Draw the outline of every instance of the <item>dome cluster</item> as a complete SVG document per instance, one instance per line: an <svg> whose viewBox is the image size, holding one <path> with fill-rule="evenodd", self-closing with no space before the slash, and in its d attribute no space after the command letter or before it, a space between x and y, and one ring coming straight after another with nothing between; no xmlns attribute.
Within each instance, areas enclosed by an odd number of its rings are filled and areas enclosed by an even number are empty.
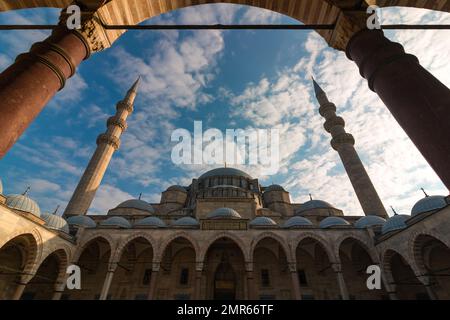
<svg viewBox="0 0 450 320"><path fill-rule="evenodd" d="M253 179L252 177L243 171L233 168L217 168L212 170L208 171L200 176L199 179L201 179L218 176L232 176L243 177L249 179Z"/></svg>
<svg viewBox="0 0 450 320"><path fill-rule="evenodd" d="M143 200L139 199L131 199L123 202L119 204L116 208L131 209L135 209L143 211L145 211L151 214L155 213L155 211L151 204Z"/></svg>
<svg viewBox="0 0 450 320"><path fill-rule="evenodd" d="M15 194L11 194L13 195L8 195L6 198L6 204L9 208L19 210L25 212L30 213L38 217L39 217L41 216L41 212L38 204L33 200L27 196L25 195Z"/></svg>
<svg viewBox="0 0 450 320"><path fill-rule="evenodd" d="M325 201L319 200L311 200L302 204L299 208L295 210L295 214L297 215L309 210L316 209L324 209L329 208L334 209L334 207L329 203Z"/></svg>
<svg viewBox="0 0 450 320"><path fill-rule="evenodd" d="M41 217L45 222L45 226L52 230L61 231L67 234L69 234L69 226L67 221L63 218L54 214L48 213L43 213L42 212Z"/></svg>

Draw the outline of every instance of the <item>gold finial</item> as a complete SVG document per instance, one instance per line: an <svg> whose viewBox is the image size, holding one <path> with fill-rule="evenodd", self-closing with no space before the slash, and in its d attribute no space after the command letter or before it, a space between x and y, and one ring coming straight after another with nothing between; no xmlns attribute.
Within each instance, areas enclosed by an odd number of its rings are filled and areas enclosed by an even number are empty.
<svg viewBox="0 0 450 320"><path fill-rule="evenodd" d="M54 211L53 214L56 215L58 210L59 210L60 206L61 205L57 205L57 206Z"/></svg>
<svg viewBox="0 0 450 320"><path fill-rule="evenodd" d="M224 162L225 166L225 168L227 168L227 164L225 160L225 164Z"/></svg>
<svg viewBox="0 0 450 320"><path fill-rule="evenodd" d="M22 193L22 195L26 195L31 188L30 186L27 186L26 190Z"/></svg>
<svg viewBox="0 0 450 320"><path fill-rule="evenodd" d="M426 196L424 197L429 197L429 196L424 189L425 188L420 188L424 194Z"/></svg>
<svg viewBox="0 0 450 320"><path fill-rule="evenodd" d="M141 200L142 194L143 193L140 193L138 199Z"/></svg>
<svg viewBox="0 0 450 320"><path fill-rule="evenodd" d="M393 211L394 215L398 215L396 211L393 207L394 206L390 206L391 210Z"/></svg>
<svg viewBox="0 0 450 320"><path fill-rule="evenodd" d="M313 199L311 193L309 193L310 201L314 200Z"/></svg>

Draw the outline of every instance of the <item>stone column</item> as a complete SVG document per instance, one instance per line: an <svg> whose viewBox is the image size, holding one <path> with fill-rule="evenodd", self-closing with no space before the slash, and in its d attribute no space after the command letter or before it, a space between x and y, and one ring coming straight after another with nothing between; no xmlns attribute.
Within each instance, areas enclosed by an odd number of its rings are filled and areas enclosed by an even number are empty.
<svg viewBox="0 0 450 320"><path fill-rule="evenodd" d="M65 286L66 286L66 282L64 281L62 282L57 282L55 285L55 289L54 293L52 297L52 300L60 300L63 292L64 292Z"/></svg>
<svg viewBox="0 0 450 320"><path fill-rule="evenodd" d="M349 300L349 297L347 287L343 276L341 264L339 263L333 263L332 266L333 269L336 274L342 300Z"/></svg>
<svg viewBox="0 0 450 320"><path fill-rule="evenodd" d="M148 296L148 300L156 300L156 292L158 276L160 268L160 264L158 261L157 263L153 263L152 269L152 273L151 278L149 291Z"/></svg>
<svg viewBox="0 0 450 320"><path fill-rule="evenodd" d="M114 275L117 265L116 263L110 263L108 267L108 270L104 282L99 300L106 300L108 295L109 291Z"/></svg>
<svg viewBox="0 0 450 320"><path fill-rule="evenodd" d="M25 283L19 282L11 298L11 300L20 300L20 299L27 284L28 283Z"/></svg>
<svg viewBox="0 0 450 320"><path fill-rule="evenodd" d="M430 300L438 300L438 298L432 287L432 285L431 280L429 276L421 275L419 276L418 277L419 281L424 285Z"/></svg>
<svg viewBox="0 0 450 320"><path fill-rule="evenodd" d="M396 285L393 283L391 283L389 282L387 277L383 271L382 270L381 277L385 288L390 300L398 300L398 298L396 294Z"/></svg>
<svg viewBox="0 0 450 320"><path fill-rule="evenodd" d="M347 45L346 50L347 57L356 63L362 76L368 80L370 89L376 92L398 122L446 186L450 190L450 172L449 168L450 158L450 90L446 86L420 65L417 57L406 53L401 45L386 38L381 30L369 30L365 29L353 35Z"/></svg>
<svg viewBox="0 0 450 320"><path fill-rule="evenodd" d="M255 282L254 275L254 268L253 262L246 262L246 287L247 291L246 298L248 300L255 300L257 299L257 295Z"/></svg>
<svg viewBox="0 0 450 320"><path fill-rule="evenodd" d="M293 292L294 299L297 300L301 300L301 292L299 280L298 275L297 267L296 263L289 263L289 268L291 276Z"/></svg>
<svg viewBox="0 0 450 320"><path fill-rule="evenodd" d="M195 287L194 291L195 295L194 299L198 300L202 299L201 286L202 277L203 271L203 262L196 262L195 279Z"/></svg>

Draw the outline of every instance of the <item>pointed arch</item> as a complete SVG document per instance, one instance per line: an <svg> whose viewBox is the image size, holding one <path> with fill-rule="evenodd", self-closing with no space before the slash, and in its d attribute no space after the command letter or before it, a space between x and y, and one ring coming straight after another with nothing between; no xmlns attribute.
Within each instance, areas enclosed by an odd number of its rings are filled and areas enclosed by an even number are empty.
<svg viewBox="0 0 450 320"><path fill-rule="evenodd" d="M159 245L158 250L155 254L155 262L161 262L161 261L163 257L164 253L169 246L175 239L180 238L184 239L190 243L193 248L195 252L196 260L198 260L200 249L197 240L194 238L188 233L184 231L180 231L173 234L167 238Z"/></svg>
<svg viewBox="0 0 450 320"><path fill-rule="evenodd" d="M265 239L267 238L272 239L278 243L283 249L285 255L288 262L292 262L296 260L292 257L292 251L287 243L286 239L275 233L270 231L268 231L260 234L256 237L252 239L252 241L250 245L250 261L254 261L254 254L255 250L260 242Z"/></svg>
<svg viewBox="0 0 450 320"><path fill-rule="evenodd" d="M244 241L234 234L230 232L221 232L217 234L216 234L205 241L203 246L200 248L200 252L199 256L198 261L204 261L209 248L218 240L222 238L226 238L232 241L239 247L246 262L251 261L250 258L250 250L245 248L247 248L251 247L247 245L243 242Z"/></svg>

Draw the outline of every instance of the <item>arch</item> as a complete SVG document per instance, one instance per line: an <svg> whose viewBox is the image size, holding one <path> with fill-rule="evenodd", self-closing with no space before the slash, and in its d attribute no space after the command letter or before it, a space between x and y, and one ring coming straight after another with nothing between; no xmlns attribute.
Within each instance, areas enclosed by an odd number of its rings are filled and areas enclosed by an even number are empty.
<svg viewBox="0 0 450 320"><path fill-rule="evenodd" d="M66 276L66 271L69 259L68 253L65 248L59 248L45 255L37 266L32 279L26 285L22 298L25 299L51 299L53 296L55 291L63 282Z"/></svg>
<svg viewBox="0 0 450 320"><path fill-rule="evenodd" d="M273 11L290 17L304 23L325 24L337 24L343 10L349 9L344 4L340 6L338 1L320 0L287 0L271 1L249 0L161 0L157 1L149 0L141 0L130 5L130 0L113 0L107 1L99 0L86 2L92 11L98 8L96 13L99 19L106 24L128 24L135 25L153 17L178 9L204 4L223 3L245 5ZM409 0L372 0L369 4L376 4L380 7L387 7L394 6L422 8L446 12L450 12L450 0L442 1L421 1L413 2ZM0 5L0 11L14 10L28 8L47 7L64 8L71 4L73 0L61 0L56 3L45 0L24 1L4 0ZM123 34L125 30L103 30L105 41L104 47L108 47ZM324 37L329 44L336 36L334 30L318 30L318 33ZM368 0L360 2L361 8L368 6ZM343 44L339 43L337 48L343 50Z"/></svg>
<svg viewBox="0 0 450 320"><path fill-rule="evenodd" d="M200 248L196 239L194 238L188 233L184 231L180 231L182 232L177 232L173 234L162 242L158 248L158 250L155 254L155 262L160 262L164 254L164 253L168 247L172 242L173 241L178 238L182 238L189 242L192 246L193 247L195 252L196 260L199 261Z"/></svg>
<svg viewBox="0 0 450 320"><path fill-rule="evenodd" d="M254 258L254 252L259 243L263 240L267 238L273 239L275 241L283 248L283 250L288 262L292 262L296 259L293 259L292 253L289 246L286 242L286 239L272 232L268 231L260 234L252 240L251 244L250 245L250 261L254 261L253 256Z"/></svg>
<svg viewBox="0 0 450 320"><path fill-rule="evenodd" d="M119 261L123 253L123 250L133 241L139 238L142 238L146 240L149 244L154 252L156 247L155 240L148 233L142 232L137 232L139 233L134 233L129 236L124 240L120 242L120 243L115 250L112 261Z"/></svg>
<svg viewBox="0 0 450 320"><path fill-rule="evenodd" d="M108 244L111 251L111 258L113 255L114 251L116 247L116 241L109 235L103 232L96 232L84 239L79 245L72 259L73 262L77 262L83 252L91 243L97 239L101 239L105 240Z"/></svg>
<svg viewBox="0 0 450 320"><path fill-rule="evenodd" d="M296 251L300 243L304 240L308 238L315 240L321 247L327 255L330 262L336 262L338 261L338 257L336 257L327 240L321 236L311 232L304 232L299 235L299 236L294 238L293 240L292 251L293 249L292 256L295 257L296 255Z"/></svg>
<svg viewBox="0 0 450 320"><path fill-rule="evenodd" d="M378 256L375 252L374 250L370 250L370 247L372 247L372 245L367 239L360 236L361 235L353 234L346 233L341 236L335 241L332 243L334 243L334 247L333 249L336 256L339 257L339 253L342 245L345 240L351 239L359 244L367 253L371 259L373 263L379 263L380 261L379 257Z"/></svg>
<svg viewBox="0 0 450 320"><path fill-rule="evenodd" d="M227 238L235 243L240 249L245 261L247 262L251 261L250 259L251 255L248 249L245 248L250 246L247 246L245 244L240 238L229 232L221 232L217 234L216 234L208 239L208 240L203 243L205 243L200 249L200 253L198 257L198 262L202 262L205 260L206 252L207 254L209 248L218 240L222 238Z"/></svg>

